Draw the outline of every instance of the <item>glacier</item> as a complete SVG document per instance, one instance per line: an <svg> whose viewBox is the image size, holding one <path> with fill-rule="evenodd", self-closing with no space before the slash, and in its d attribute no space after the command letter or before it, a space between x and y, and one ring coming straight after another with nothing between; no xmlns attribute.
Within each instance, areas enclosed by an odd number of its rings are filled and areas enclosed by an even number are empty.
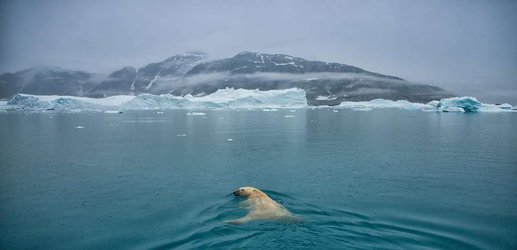
<svg viewBox="0 0 517 250"><path fill-rule="evenodd" d="M152 110L175 109L261 109L265 111L275 111L279 108L308 108L305 90L296 88L266 91L242 89L225 88L208 95L195 95L176 96L169 94L155 95L149 94L112 96L104 98L92 98L69 96L42 96L22 94L18 94L7 101L0 101L0 111L6 112L15 111L42 112L46 111L71 112L92 111L108 113L121 113L125 110ZM455 97L432 101L428 103L415 103L404 100L395 101L382 99L376 99L369 101L362 101L358 102L346 101L336 106L327 106L311 107L312 109L319 108L332 108L332 112L337 112L341 109L349 109L355 111L370 111L376 109L386 109L417 110L431 112L517 112L510 104L486 104L479 101L474 97ZM194 111L191 115L199 115Z"/></svg>

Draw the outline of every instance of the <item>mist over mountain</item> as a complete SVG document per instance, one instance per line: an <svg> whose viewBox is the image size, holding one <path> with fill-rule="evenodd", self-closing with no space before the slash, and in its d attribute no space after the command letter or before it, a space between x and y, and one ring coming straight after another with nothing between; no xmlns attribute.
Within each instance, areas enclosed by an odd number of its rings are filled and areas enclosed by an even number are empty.
<svg viewBox="0 0 517 250"><path fill-rule="evenodd" d="M103 97L117 95L137 95L142 93L159 94L170 94L181 96L189 94L199 96L210 94L225 88L234 88L268 90L298 88L305 90L308 103L312 105L336 105L344 101L365 101L379 98L393 100L406 100L414 102L426 102L452 96L452 94L441 88L435 86L412 83L398 77L372 72L350 65L307 60L303 58L280 54L267 54L251 52L242 52L232 57L216 60L208 60L206 53L192 52L172 56L160 62L151 63L138 69L128 66L107 75L50 67L33 68L0 75L0 98L7 99L18 93L38 95L62 95L96 97Z"/></svg>

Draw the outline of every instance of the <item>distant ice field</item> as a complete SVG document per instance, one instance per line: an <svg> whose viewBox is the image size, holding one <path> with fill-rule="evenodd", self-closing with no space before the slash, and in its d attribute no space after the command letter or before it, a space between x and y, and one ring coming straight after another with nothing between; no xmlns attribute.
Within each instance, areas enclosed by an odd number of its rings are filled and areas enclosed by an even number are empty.
<svg viewBox="0 0 517 250"><path fill-rule="evenodd" d="M43 96L19 94L6 101L0 102L0 111L49 111L53 110L67 112L95 111L115 113L124 110L169 109L213 109L258 108L262 109L281 108L308 108L305 90L295 88L280 90L271 90L267 91L225 88L204 96L194 96L190 95L178 96L167 94L160 95L142 94L136 96L128 95L113 96L102 98L92 98L69 96ZM498 105L481 103L474 97L453 97L429 102L425 104L421 103L415 103L404 100L391 101L393 100L376 99L370 101L352 102L346 101L331 108L336 109L346 108L356 111L370 111L374 109L388 109L415 110L445 112L514 112L513 107L509 104L502 104ZM318 96L320 100L336 98L335 96ZM322 109L328 106L317 106Z"/></svg>

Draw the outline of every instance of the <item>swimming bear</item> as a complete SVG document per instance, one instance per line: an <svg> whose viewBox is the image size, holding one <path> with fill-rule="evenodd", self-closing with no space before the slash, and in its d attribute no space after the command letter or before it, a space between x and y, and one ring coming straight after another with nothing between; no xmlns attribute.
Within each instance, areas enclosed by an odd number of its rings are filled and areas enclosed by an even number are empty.
<svg viewBox="0 0 517 250"><path fill-rule="evenodd" d="M290 212L284 207L273 200L266 194L260 190L256 188L252 187L241 187L232 193L236 196L245 197L246 199L243 203L244 207L249 210L248 214L243 217L238 219L225 221L227 223L236 224L240 224L255 220L273 220L278 221L297 222L300 220Z"/></svg>

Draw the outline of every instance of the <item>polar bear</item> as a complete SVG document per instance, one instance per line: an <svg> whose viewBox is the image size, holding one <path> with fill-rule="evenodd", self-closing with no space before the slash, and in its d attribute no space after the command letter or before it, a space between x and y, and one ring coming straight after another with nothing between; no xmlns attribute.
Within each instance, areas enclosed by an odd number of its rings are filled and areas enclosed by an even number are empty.
<svg viewBox="0 0 517 250"><path fill-rule="evenodd" d="M290 222L297 222L300 220L291 213L284 207L273 200L263 192L257 188L251 187L241 187L232 193L236 196L244 197L247 199L241 204L249 210L248 214L241 218L233 220L225 221L227 223L236 224L240 224L255 220L278 220Z"/></svg>

